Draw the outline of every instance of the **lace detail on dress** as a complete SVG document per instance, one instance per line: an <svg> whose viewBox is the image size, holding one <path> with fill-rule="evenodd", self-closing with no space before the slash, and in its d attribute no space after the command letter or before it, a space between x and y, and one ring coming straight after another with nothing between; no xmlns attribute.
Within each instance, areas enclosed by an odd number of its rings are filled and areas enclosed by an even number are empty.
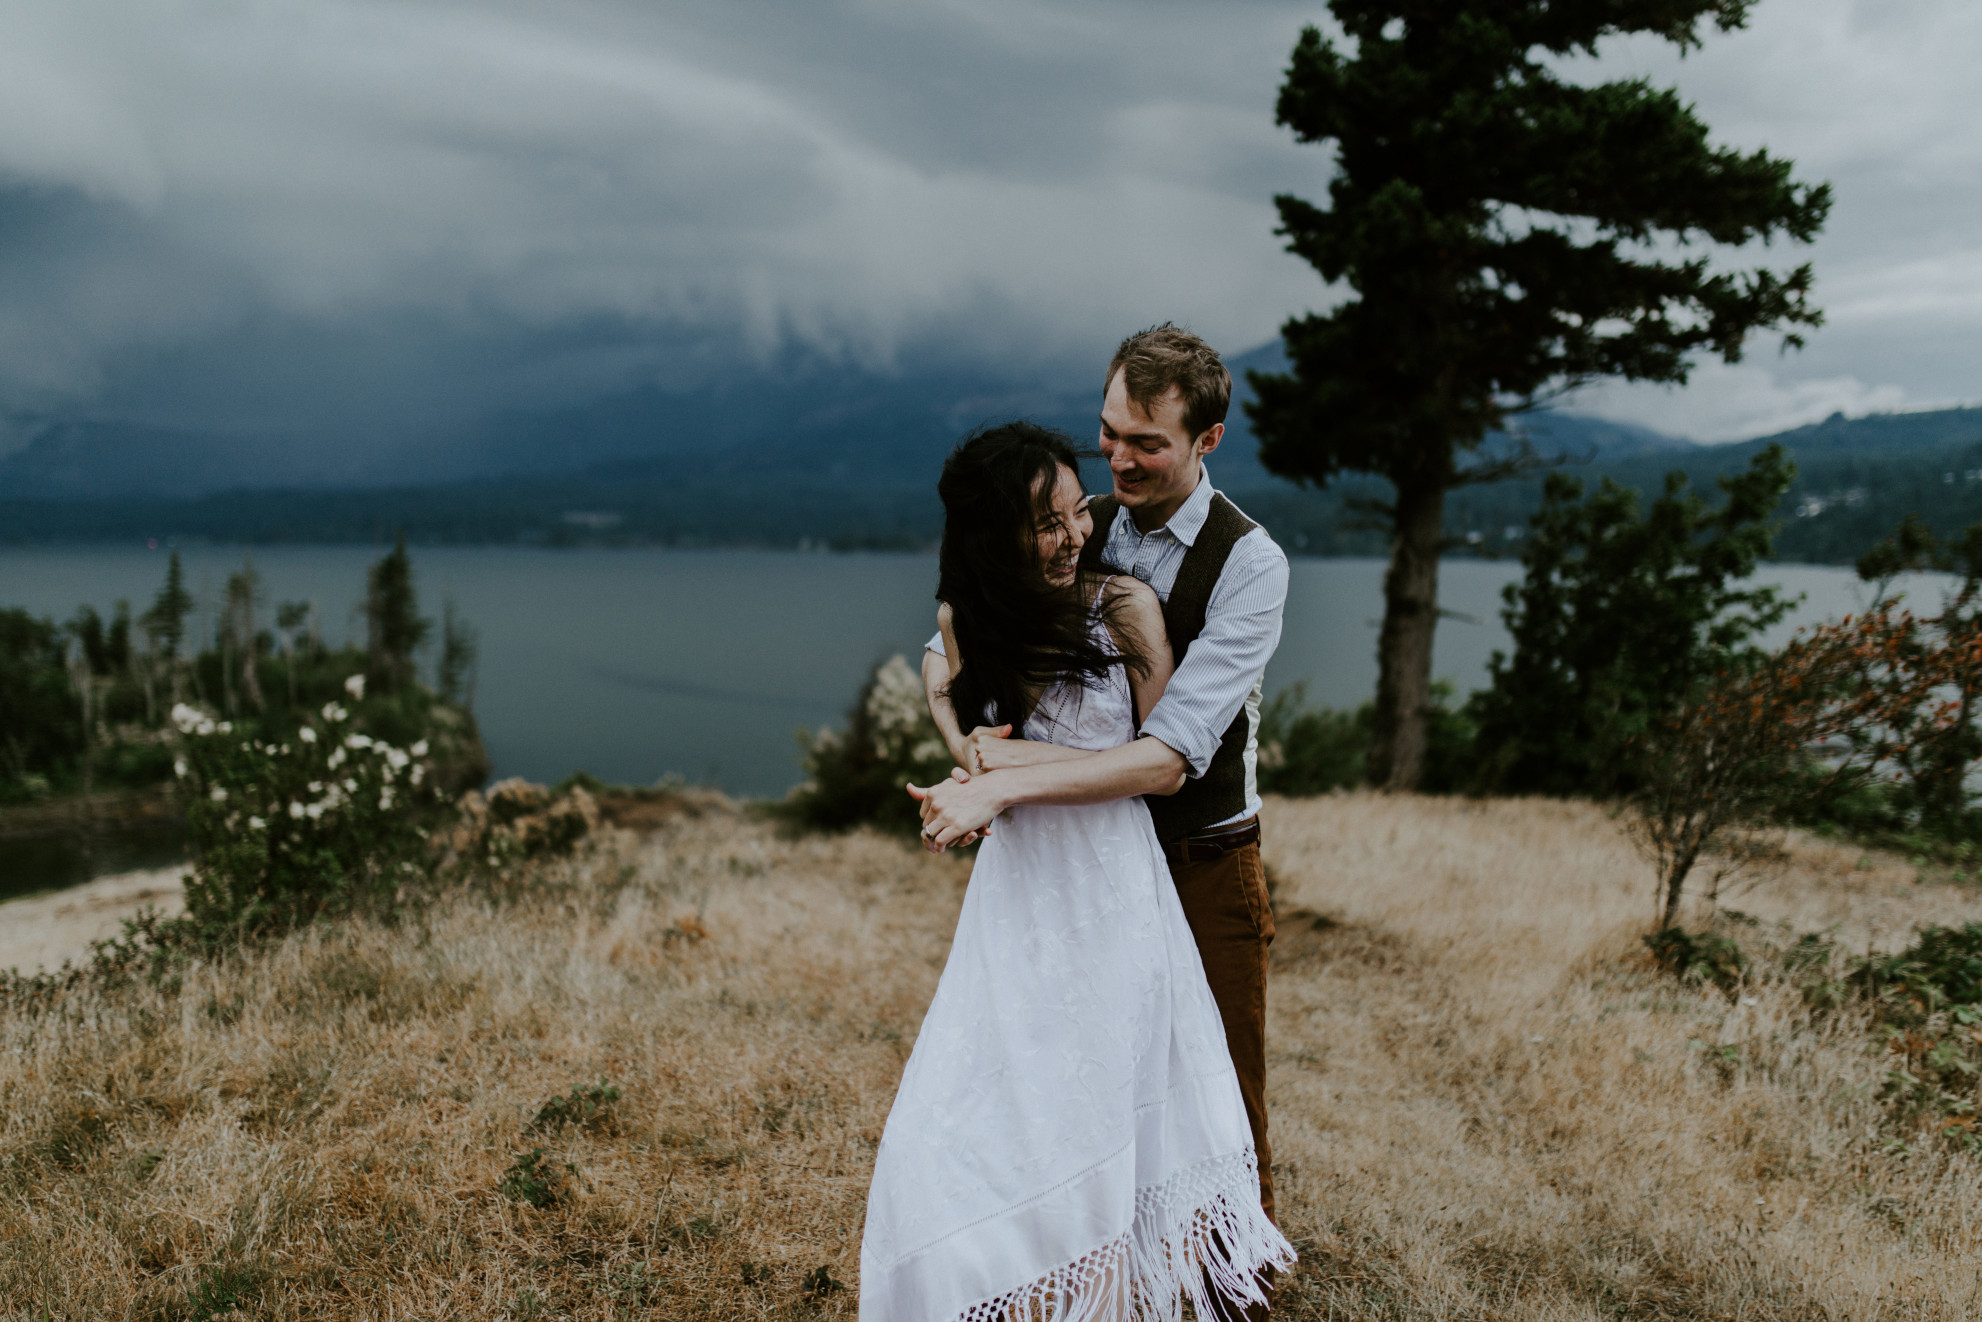
<svg viewBox="0 0 1982 1322"><path fill-rule="evenodd" d="M1186 1297L1200 1318L1215 1316L1214 1301L1225 1310L1267 1302L1259 1278L1270 1268L1286 1269L1296 1261L1293 1248L1259 1207L1257 1161L1251 1148L1186 1167L1159 1184L1136 1190L1133 1229L1026 1286L966 1307L955 1322L1179 1322Z"/></svg>

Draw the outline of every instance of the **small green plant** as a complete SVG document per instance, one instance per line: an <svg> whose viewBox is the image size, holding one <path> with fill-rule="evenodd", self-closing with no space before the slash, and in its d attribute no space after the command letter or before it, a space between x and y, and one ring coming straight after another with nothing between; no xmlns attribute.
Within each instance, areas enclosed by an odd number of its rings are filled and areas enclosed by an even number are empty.
<svg viewBox="0 0 1982 1322"><path fill-rule="evenodd" d="M183 1310L178 1315L185 1322L203 1322L237 1313L244 1313L259 1291L264 1274L253 1267L239 1264L208 1266L184 1302Z"/></svg>
<svg viewBox="0 0 1982 1322"><path fill-rule="evenodd" d="M665 1278L657 1274L646 1263L637 1263L609 1280L609 1293L616 1304L636 1307L656 1303L665 1291Z"/></svg>
<svg viewBox="0 0 1982 1322"><path fill-rule="evenodd" d="M822 1300L832 1294L844 1291L847 1287L831 1275L829 1266L821 1265L805 1276L802 1285L803 1294L816 1300Z"/></svg>
<svg viewBox="0 0 1982 1322"><path fill-rule="evenodd" d="M1708 982L1731 995L1739 988L1748 971L1749 960L1735 940L1710 932L1690 933L1677 927L1669 927L1642 938L1661 968L1690 983Z"/></svg>
<svg viewBox="0 0 1982 1322"><path fill-rule="evenodd" d="M568 1094L552 1098L541 1107L528 1127L529 1132L549 1132L568 1126L599 1128L610 1122L612 1107L623 1097L620 1089L602 1077L595 1084L573 1085Z"/></svg>
<svg viewBox="0 0 1982 1322"><path fill-rule="evenodd" d="M569 1177L578 1175L577 1167L569 1163L557 1164L547 1159L542 1148L533 1148L530 1152L518 1154L499 1180L498 1191L508 1198L541 1209L549 1208L564 1200L569 1194Z"/></svg>

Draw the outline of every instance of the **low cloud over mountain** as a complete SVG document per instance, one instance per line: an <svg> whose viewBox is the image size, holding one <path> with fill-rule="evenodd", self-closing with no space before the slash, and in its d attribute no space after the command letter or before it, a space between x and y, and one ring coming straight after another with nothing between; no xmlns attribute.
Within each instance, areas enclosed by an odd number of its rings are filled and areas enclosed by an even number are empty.
<svg viewBox="0 0 1982 1322"><path fill-rule="evenodd" d="M1294 35L1324 12L1312 3L925 4L835 0L771 3L498 0L470 7L413 0L294 0L286 4L0 0L0 456L109 438L169 470L175 445L227 452L245 482L371 485L559 463L557 454L516 454L516 418L584 410L617 398L728 399L839 367L876 380L969 377L991 392L1080 389L1117 336L1158 319L1185 320L1231 350L1268 340L1281 320L1332 297L1272 236L1274 192L1322 196L1329 161L1273 127L1272 98ZM1679 63L1654 45L1607 50L1588 76L1637 71L1681 84L1728 142L1768 145L1839 185L1839 211L1815 258L1832 326L1789 360L1760 346L1740 390L1602 394L1583 406L1691 436L1753 434L1847 409L1967 398L1982 342L1982 260L1967 222L1982 199L1982 134L1965 110L1982 17L1954 0L1894 7L1862 0L1764 0L1752 29Z"/></svg>

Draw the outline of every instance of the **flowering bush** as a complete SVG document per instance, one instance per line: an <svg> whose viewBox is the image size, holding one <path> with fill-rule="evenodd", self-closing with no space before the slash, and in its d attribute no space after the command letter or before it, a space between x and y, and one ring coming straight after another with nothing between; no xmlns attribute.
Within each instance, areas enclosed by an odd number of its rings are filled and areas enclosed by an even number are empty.
<svg viewBox="0 0 1982 1322"><path fill-rule="evenodd" d="M791 816L806 825L834 829L869 823L912 832L921 826L917 806L903 788L910 782L925 785L949 775L952 765L950 752L929 713L921 678L899 654L876 667L850 714L844 735L828 729L801 733L802 760L809 779L794 791L788 804Z"/></svg>
<svg viewBox="0 0 1982 1322"><path fill-rule="evenodd" d="M407 883L421 880L429 870L426 826L443 798L435 787L425 739L403 749L353 728L348 708L333 700L283 743L268 742L182 703L171 714L182 741L174 768L187 806L189 841L196 864L186 892L187 918L201 942L212 943L240 935L285 929L326 914L389 908ZM353 676L347 687L354 701L363 695L362 676Z"/></svg>

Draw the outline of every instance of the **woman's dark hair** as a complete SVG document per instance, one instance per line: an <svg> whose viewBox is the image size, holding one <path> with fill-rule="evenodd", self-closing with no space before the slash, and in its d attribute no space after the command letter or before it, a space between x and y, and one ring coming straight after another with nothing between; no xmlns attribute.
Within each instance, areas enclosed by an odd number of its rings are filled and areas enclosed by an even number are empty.
<svg viewBox="0 0 1982 1322"><path fill-rule="evenodd" d="M1037 528L1042 518L1049 517L1060 466L1078 471L1078 451L1063 432L1020 420L970 434L948 457L937 488L947 513L940 555L937 597L949 606L952 631L962 664L947 693L966 733L977 724L1022 723L1041 692L1054 682L1070 679L1095 687L1114 665L1126 663L1141 674L1147 663L1130 648L1115 652L1097 641L1091 626L1095 576L1083 569L1070 586L1052 585L1037 558Z"/></svg>

